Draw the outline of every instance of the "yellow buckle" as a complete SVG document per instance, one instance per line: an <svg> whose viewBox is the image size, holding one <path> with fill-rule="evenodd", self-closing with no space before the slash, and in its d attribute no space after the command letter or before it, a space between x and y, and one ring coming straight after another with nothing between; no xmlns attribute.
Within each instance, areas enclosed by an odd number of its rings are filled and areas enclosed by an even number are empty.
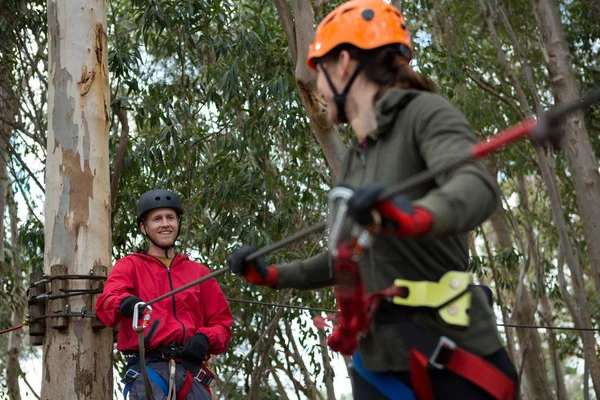
<svg viewBox="0 0 600 400"><path fill-rule="evenodd" d="M410 307L425 307L438 309L438 313L443 321L449 324L464 327L469 325L470 319L467 312L471 304L471 293L468 289L473 282L472 274L466 272L454 271L450 271L443 275L439 282L423 281L413 281L398 279L394 281L395 286L408 289L408 295L405 297L396 296L392 298L394 304Z"/></svg>

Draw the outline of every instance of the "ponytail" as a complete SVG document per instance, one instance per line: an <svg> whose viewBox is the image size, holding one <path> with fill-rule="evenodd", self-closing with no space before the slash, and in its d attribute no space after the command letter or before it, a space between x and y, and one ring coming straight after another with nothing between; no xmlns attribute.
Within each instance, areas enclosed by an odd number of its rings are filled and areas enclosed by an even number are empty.
<svg viewBox="0 0 600 400"><path fill-rule="evenodd" d="M363 68L362 72L367 79L381 86L375 96L374 101L380 99L387 90L394 87L408 89L412 89L436 93L439 93L439 89L435 83L428 77L414 70L408 65L408 61L399 50L397 45L389 45L371 50L362 50L354 46L347 44L342 44L331 51L326 55L318 59L314 60L315 64L326 60L337 61L342 50L348 51L352 59L362 60Z"/></svg>

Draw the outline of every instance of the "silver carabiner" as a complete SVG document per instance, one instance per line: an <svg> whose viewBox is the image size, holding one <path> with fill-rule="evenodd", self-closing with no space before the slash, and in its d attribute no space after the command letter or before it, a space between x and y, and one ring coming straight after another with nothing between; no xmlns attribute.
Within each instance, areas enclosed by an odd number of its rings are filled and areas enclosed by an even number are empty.
<svg viewBox="0 0 600 400"><path fill-rule="evenodd" d="M330 213L335 209L335 214L329 214L332 221L330 225L330 231L328 243L328 250L334 259L337 255L337 247L344 221L347 214L347 201L353 196L354 192L352 189L345 187L338 186L331 190L329 194L328 205ZM335 205L339 202L337 209Z"/></svg>
<svg viewBox="0 0 600 400"><path fill-rule="evenodd" d="M148 324L151 317L152 307L144 302L139 302L135 304L134 308L132 324L132 329L137 332L144 331ZM144 310L142 325L138 325L139 317L139 311L142 307Z"/></svg>

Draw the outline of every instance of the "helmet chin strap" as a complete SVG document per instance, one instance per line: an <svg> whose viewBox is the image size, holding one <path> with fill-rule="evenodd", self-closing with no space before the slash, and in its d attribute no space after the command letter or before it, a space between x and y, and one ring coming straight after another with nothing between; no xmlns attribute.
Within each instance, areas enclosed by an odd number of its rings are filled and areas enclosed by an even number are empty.
<svg viewBox="0 0 600 400"><path fill-rule="evenodd" d="M338 93L332 81L330 76L323 66L321 64L321 68L334 95L334 101L336 105L337 109L337 118L340 123L347 123L348 121L345 109L346 100L351 86L354 81L365 64L360 60L355 70L351 76L342 93Z"/></svg>

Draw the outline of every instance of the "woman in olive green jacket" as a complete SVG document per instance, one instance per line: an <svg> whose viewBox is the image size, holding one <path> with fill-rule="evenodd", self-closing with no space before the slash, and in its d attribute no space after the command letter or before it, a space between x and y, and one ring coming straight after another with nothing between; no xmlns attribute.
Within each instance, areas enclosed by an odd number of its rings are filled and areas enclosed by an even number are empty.
<svg viewBox="0 0 600 400"><path fill-rule="evenodd" d="M396 8L379 0L354 0L339 6L321 22L309 51L308 63L317 73L317 87L334 123L349 122L355 135L353 143L346 155L337 185L353 188L355 194L347 200L347 213L355 224L365 227L373 225L372 210L377 210L383 219L383 231L374 235L372 245L361 255L358 265L367 294L388 288L397 280L438 282L448 271L466 271L468 264L468 233L492 214L498 205L498 198L492 178L481 164L474 163L446 172L395 199L378 202L377 197L387 188L426 170L440 168L468 155L475 140L472 130L463 115L437 92L433 83L411 69L412 46L403 16ZM376 314L368 333L360 341L360 360L356 354L352 375L354 398L403 398L383 380L372 378L391 376L414 390L421 399L488 399L517 396L518 382L517 375L499 337L493 311L484 292L470 285L469 326L458 328L441 320L437 311L430 308L409 309L384 302ZM231 270L251 283L276 288L314 289L335 284L329 253L325 252L309 259L266 268L262 259L248 264L243 259L257 249L244 245L227 257ZM491 375L480 372L484 377L459 376L454 370L459 357L449 363L454 352L446 352L444 363L436 362L442 353L425 354L431 365L440 367L428 374L430 379L415 381L416 370L411 371L411 343L405 332L411 330L445 340L468 355L467 369L484 370L491 366ZM493 368L499 369L514 389L492 393L485 381L494 380ZM398 329L398 325L382 322L399 315L409 315L409 328ZM345 224L340 236L345 240L351 235L349 224ZM506 385L506 379L496 385Z"/></svg>

